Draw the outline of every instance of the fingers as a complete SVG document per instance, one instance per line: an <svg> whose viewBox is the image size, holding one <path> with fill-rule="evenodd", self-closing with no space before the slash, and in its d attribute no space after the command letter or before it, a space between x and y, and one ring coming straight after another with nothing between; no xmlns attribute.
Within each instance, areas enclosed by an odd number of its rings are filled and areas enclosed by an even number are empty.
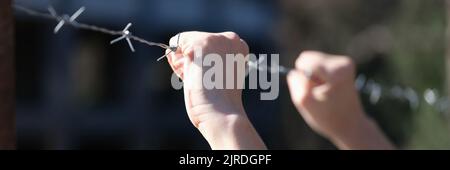
<svg viewBox="0 0 450 170"><path fill-rule="evenodd" d="M296 104L300 104L298 105L303 106L314 96L312 96L313 88L317 85L302 73L297 70L295 70L290 72L287 76L287 80L290 93L292 101Z"/></svg>
<svg viewBox="0 0 450 170"><path fill-rule="evenodd" d="M237 49L237 51L235 51L243 54L243 55L247 55L249 52L249 47L247 43L237 34L233 32L224 32L222 33L218 33L226 37L229 41L230 42L233 49Z"/></svg>
<svg viewBox="0 0 450 170"><path fill-rule="evenodd" d="M174 48L172 49L167 49L171 51L174 49L175 49L177 50L172 52L176 52L181 49L178 47L182 46L179 44L181 44L180 42L182 41L181 37L182 33L178 33L178 34L174 36L169 40L169 44L170 48ZM183 40L184 42L184 39Z"/></svg>
<svg viewBox="0 0 450 170"><path fill-rule="evenodd" d="M244 52L244 56L245 55L249 54L250 50L249 51L249 47L245 40L241 39L240 40L241 46L240 44L241 50L239 50Z"/></svg>
<svg viewBox="0 0 450 170"><path fill-rule="evenodd" d="M237 34L233 32L228 32L230 31L226 32L218 33L220 34L231 40L235 40L236 41L241 40L241 39L238 34Z"/></svg>
<svg viewBox="0 0 450 170"><path fill-rule="evenodd" d="M309 101L321 102L325 100L331 89L344 86L352 86L354 82L354 64L350 58L342 56L335 56L319 52L311 51L302 52L296 62L296 69L289 74L287 78L293 102L302 107L305 107Z"/></svg>
<svg viewBox="0 0 450 170"><path fill-rule="evenodd" d="M236 33L232 32L214 33L197 32L186 32L180 33L171 38L169 42L171 49L167 49L166 52L169 63L176 74L181 77L182 75L181 67L183 67L185 62L192 62L195 56L194 50L200 50L198 54L218 53L223 55L228 54L241 54L241 52L244 56L249 53L249 49L247 43L239 37ZM177 49L174 51L172 50Z"/></svg>
<svg viewBox="0 0 450 170"><path fill-rule="evenodd" d="M328 76L325 65L326 61L326 57L327 55L323 53L314 51L306 51L302 53L301 53L297 60L296 59L295 65L296 69L305 73L305 75L309 77L311 80L315 80L319 82L325 82L328 80Z"/></svg>
<svg viewBox="0 0 450 170"><path fill-rule="evenodd" d="M352 84L354 83L355 75L355 65L352 60L348 57L341 56L337 56L332 59L330 59L327 63L326 68L329 73L330 80L329 81L334 84L338 84L343 83L348 84Z"/></svg>
<svg viewBox="0 0 450 170"><path fill-rule="evenodd" d="M176 75L182 79L184 78L184 74L185 58L183 58L182 54L178 53L170 53L168 56L168 60L169 64Z"/></svg>
<svg viewBox="0 0 450 170"><path fill-rule="evenodd" d="M288 86L290 92L291 98L294 104L296 104L300 103L300 102L304 96L305 90L304 91L304 86L305 82L301 79L302 75L301 75L296 71L292 71L288 74L287 78Z"/></svg>
<svg viewBox="0 0 450 170"><path fill-rule="evenodd" d="M324 53L313 51L304 51L299 57L296 62L296 69L310 74L312 79L317 83L321 84L324 83L329 83L333 84L338 83L345 81L350 81L354 79L355 71L355 67L352 60L348 57L344 56L332 55Z"/></svg>
<svg viewBox="0 0 450 170"><path fill-rule="evenodd" d="M187 45L184 45L189 34L187 33L179 33L171 38L169 41L169 46L171 47L170 49L166 49L167 59L171 67L175 74L182 79L184 78L184 71L185 59L182 48L186 46ZM175 49L176 46L176 51L172 51Z"/></svg>
<svg viewBox="0 0 450 170"><path fill-rule="evenodd" d="M296 69L290 72L287 77L288 84L292 100L298 107L303 108L309 105L312 101L316 101L321 97L316 93L328 88L327 84L329 79L330 79L327 70L328 55L320 52L312 51L306 51L301 53L295 63L295 67Z"/></svg>

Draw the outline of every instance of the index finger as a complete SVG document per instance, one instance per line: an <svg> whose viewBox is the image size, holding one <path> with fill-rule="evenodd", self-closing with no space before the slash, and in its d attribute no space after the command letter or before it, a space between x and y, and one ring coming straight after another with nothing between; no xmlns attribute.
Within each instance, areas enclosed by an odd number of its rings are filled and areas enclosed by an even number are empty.
<svg viewBox="0 0 450 170"><path fill-rule="evenodd" d="M179 50L180 45L180 41L181 35L183 33L179 33L173 37L169 40L169 49L167 49L173 52L177 52L178 48Z"/></svg>

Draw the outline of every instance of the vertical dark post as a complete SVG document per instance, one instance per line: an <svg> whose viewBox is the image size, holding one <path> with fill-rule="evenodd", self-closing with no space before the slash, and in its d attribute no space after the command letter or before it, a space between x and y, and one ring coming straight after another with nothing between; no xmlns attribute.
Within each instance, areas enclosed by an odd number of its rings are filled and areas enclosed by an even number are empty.
<svg viewBox="0 0 450 170"><path fill-rule="evenodd" d="M13 2L10 0L0 0L0 149L15 149L15 131L15 85L14 52L14 28L13 13L11 3Z"/></svg>
<svg viewBox="0 0 450 170"><path fill-rule="evenodd" d="M446 76L447 96L450 96L450 0L447 0L445 1L446 5L446 19L447 23L446 34L446 58ZM450 110L447 110L447 114L450 114ZM447 104L449 104L448 102Z"/></svg>

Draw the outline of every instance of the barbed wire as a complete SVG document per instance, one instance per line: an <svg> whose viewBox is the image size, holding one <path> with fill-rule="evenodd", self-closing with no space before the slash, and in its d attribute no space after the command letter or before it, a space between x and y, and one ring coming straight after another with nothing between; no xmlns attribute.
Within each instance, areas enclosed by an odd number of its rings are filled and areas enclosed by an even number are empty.
<svg viewBox="0 0 450 170"><path fill-rule="evenodd" d="M111 45L123 39L126 39L130 48L133 52L135 51L133 46L130 40L133 40L146 45L159 47L164 49L173 51L174 48L162 43L158 43L146 40L137 36L131 34L129 29L132 25L130 22L125 28L125 29L120 31L112 30L94 25L87 24L81 23L76 21L76 18L80 16L85 10L85 7L82 7L78 10L71 16L65 15L67 14L62 15L58 15L55 9L51 6L48 7L48 13L35 10L16 4L12 6L17 10L25 13L31 16L39 17L47 19L54 20L58 22L54 30L54 33L57 34L61 28L65 25L69 25L75 28L80 29L88 30L114 36L120 36L120 37L110 42Z"/></svg>
<svg viewBox="0 0 450 170"><path fill-rule="evenodd" d="M439 96L437 89L426 89L422 94L410 87L392 86L394 87L385 87L373 80L367 78L364 74L359 74L355 82L355 86L360 93L368 95L370 103L374 105L378 104L382 98L389 98L408 102L411 110L415 110L419 109L422 100L439 112L448 116L449 102L450 102L447 96ZM110 44L113 44L124 39L126 40L132 52L136 52L131 40L133 40L151 47L159 47L170 51L163 56L158 58L157 61L160 61L172 52L174 52L178 49L178 45L181 34L177 34L178 38L176 44L167 45L162 43L158 43L146 40L132 34L129 30L133 23L128 23L124 29L119 31L109 29L93 25L78 22L76 19L85 11L85 7L82 7L70 16L65 14L59 15L52 6L47 7L48 13L35 10L20 5L14 4L13 7L17 10L32 16L58 21L58 23L53 30L56 35L63 26L68 25L78 29L83 29L119 37L111 41ZM268 66L260 66L265 59L264 57L260 57L258 61L248 61L247 64L250 69L265 71L277 74L286 75L293 69L279 65L276 68ZM304 69L302 72L307 78L312 78L312 73Z"/></svg>
<svg viewBox="0 0 450 170"><path fill-rule="evenodd" d="M374 80L369 78L363 74L359 74L355 81L355 86L358 91L362 94L367 95L369 100L370 104L375 105L379 104L382 99L391 99L406 102L408 103L411 110L418 110L422 106L420 102L424 102L430 106L438 112L445 115L446 117L450 117L448 110L450 107L450 101L448 97L444 95L439 95L438 89L430 88L426 89L423 93L417 91L410 87L404 87L396 85L391 87L382 85ZM270 73L275 74L287 75L294 68L290 68L278 65L274 65L277 67L271 67L266 64L261 64L267 58L262 56L256 61L248 61L248 65L250 69L262 71L266 71ZM305 75L308 78L314 81L313 76L311 72L307 70L301 70L301 73Z"/></svg>

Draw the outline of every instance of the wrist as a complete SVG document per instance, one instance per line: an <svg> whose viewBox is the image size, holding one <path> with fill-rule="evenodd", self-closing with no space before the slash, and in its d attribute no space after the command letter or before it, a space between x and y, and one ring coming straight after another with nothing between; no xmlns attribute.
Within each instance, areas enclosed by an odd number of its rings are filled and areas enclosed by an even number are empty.
<svg viewBox="0 0 450 170"><path fill-rule="evenodd" d="M357 114L350 114L353 116L349 116L345 121L345 123L341 123L341 124L340 128L336 128L334 132L332 133L331 133L330 137L334 139L340 140L348 138L351 136L355 136L359 134L362 129L365 129L369 123L372 123L372 121L364 112L360 111L358 112L354 112Z"/></svg>
<svg viewBox="0 0 450 170"><path fill-rule="evenodd" d="M199 123L198 128L210 145L212 149L218 149L222 150L227 149L266 149L266 148L253 126L244 113L235 113L231 114L220 114L224 116L218 116L212 119Z"/></svg>
<svg viewBox="0 0 450 170"><path fill-rule="evenodd" d="M343 141L350 138L354 138L360 136L362 132L360 131L366 131L363 129L366 129L370 126L367 124L372 124L372 120L366 116L365 115L364 113L356 115L363 115L356 118L354 118L350 120L347 120L346 123L343 123L341 128L337 128L333 133L330 133L329 138L334 141L334 140L339 141Z"/></svg>
<svg viewBox="0 0 450 170"><path fill-rule="evenodd" d="M371 149L395 149L379 128L377 124L372 119L368 117L364 114L362 114L361 118L357 119L353 122L349 122L347 127L342 132L332 136L330 140L340 149L366 149L364 150Z"/></svg>

